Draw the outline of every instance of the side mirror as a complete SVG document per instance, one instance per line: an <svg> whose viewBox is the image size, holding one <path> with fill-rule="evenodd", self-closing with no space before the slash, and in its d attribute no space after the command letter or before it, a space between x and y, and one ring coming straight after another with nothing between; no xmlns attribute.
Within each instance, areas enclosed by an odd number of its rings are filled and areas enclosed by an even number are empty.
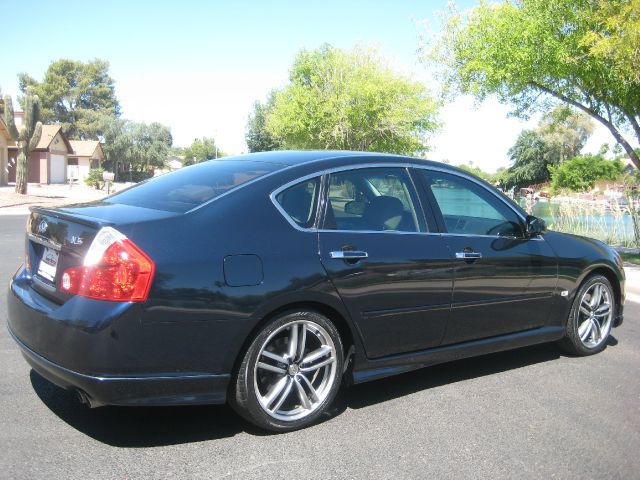
<svg viewBox="0 0 640 480"><path fill-rule="evenodd" d="M526 233L528 237L533 237L544 234L546 231L546 223L543 219L530 215L528 215L526 219Z"/></svg>

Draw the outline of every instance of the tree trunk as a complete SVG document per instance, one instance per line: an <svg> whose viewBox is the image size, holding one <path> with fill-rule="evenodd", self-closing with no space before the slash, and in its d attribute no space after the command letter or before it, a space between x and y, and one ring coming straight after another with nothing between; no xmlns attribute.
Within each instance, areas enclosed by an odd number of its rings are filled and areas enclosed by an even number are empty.
<svg viewBox="0 0 640 480"><path fill-rule="evenodd" d="M26 146L22 146L20 149L20 152L17 158L16 167L16 181L15 192L19 194L27 194L28 168L28 155Z"/></svg>

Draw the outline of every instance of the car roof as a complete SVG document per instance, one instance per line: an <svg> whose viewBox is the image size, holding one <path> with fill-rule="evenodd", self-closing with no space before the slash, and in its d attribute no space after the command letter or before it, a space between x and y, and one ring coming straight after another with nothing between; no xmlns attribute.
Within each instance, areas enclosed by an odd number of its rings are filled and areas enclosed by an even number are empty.
<svg viewBox="0 0 640 480"><path fill-rule="evenodd" d="M303 151L274 151L250 153L231 157L226 157L217 160L242 160L264 162L278 164L285 166L296 166L314 162L321 163L325 161L340 159L357 158L363 157L380 159L386 162L392 162L405 163L409 162L442 167L448 167L452 170L458 170L443 163L396 154L373 152L351 151L327 150L305 150Z"/></svg>

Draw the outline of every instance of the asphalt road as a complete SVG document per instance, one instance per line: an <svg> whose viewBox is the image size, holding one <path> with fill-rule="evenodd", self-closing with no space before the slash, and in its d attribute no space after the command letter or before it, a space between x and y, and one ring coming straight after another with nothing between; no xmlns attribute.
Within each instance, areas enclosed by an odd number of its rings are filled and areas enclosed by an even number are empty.
<svg viewBox="0 0 640 480"><path fill-rule="evenodd" d="M0 328L0 478L288 478L599 478L640 478L640 304L627 303L625 324L614 331L607 350L589 358L566 358L552 345L532 347L439 366L347 389L340 394L336 407L323 423L300 432L268 436L244 423L227 406L166 408L123 408L107 407L91 410L78 403L74 395L52 385L30 370L4 328ZM0 216L0 281L4 286L22 260L25 216ZM0 302L0 318L6 319L6 301L3 293Z"/></svg>

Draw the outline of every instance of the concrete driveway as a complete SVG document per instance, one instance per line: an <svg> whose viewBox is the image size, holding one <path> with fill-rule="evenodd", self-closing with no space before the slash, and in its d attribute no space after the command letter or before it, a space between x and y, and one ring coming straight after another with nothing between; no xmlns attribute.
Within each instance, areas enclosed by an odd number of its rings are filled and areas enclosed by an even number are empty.
<svg viewBox="0 0 640 480"><path fill-rule="evenodd" d="M624 325L614 331L607 350L589 358L564 357L553 345L537 346L443 365L343 390L331 414L318 426L290 434L267 435L245 424L227 406L168 408L102 408L90 410L79 404L74 395L52 385L30 370L4 327L0 331L0 478L128 479L133 478L311 478L521 478L640 478L640 327L640 282L633 280ZM0 216L0 280L3 286L22 260L24 216ZM4 294L0 301L0 318L7 318Z"/></svg>

